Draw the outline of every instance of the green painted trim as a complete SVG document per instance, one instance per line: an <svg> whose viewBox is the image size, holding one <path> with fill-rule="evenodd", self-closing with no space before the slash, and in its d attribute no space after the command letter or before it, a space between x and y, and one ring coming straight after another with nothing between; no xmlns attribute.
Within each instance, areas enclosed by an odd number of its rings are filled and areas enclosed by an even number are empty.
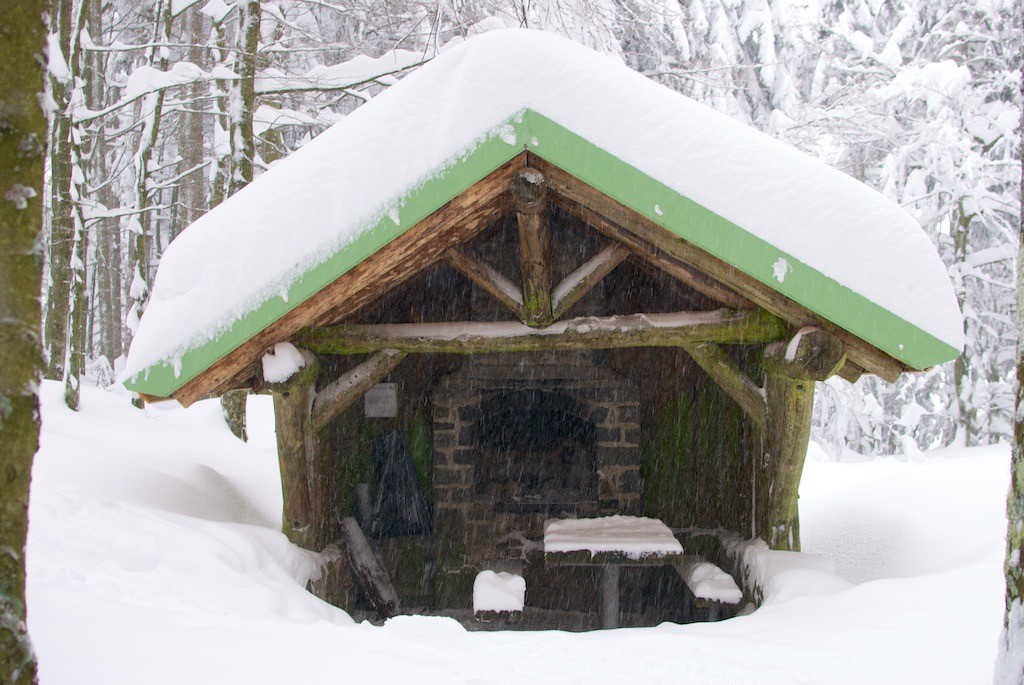
<svg viewBox="0 0 1024 685"><path fill-rule="evenodd" d="M527 111L528 147L530 151L711 254L719 258L915 369L923 369L954 359L960 351L790 255L638 170L550 119L533 111ZM788 263L789 270L781 284L774 277L774 266L781 257Z"/></svg>
<svg viewBox="0 0 1024 685"><path fill-rule="evenodd" d="M247 314L209 342L185 353L176 371L171 361L159 362L125 382L129 389L159 397L167 397L259 332L522 151L524 147L679 236L723 260L912 367L922 369L953 359L959 351L855 292L641 172L550 119L528 109L496 129L507 133L510 124L515 131L515 141L511 144L495 131L457 161L446 166L400 199L398 225L387 215L321 264L308 271L289 287L287 300L276 296ZM791 268L781 284L773 278L774 265L782 257Z"/></svg>

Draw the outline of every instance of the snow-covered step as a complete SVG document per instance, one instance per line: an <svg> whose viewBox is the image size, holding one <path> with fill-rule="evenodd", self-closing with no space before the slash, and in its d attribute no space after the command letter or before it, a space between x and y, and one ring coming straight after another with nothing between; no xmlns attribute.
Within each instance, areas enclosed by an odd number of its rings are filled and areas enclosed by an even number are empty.
<svg viewBox="0 0 1024 685"><path fill-rule="evenodd" d="M505 620L515 621L521 618L525 602L526 581L522 576L514 573L486 570L477 575L474 583L473 600L474 617L482 621Z"/></svg>

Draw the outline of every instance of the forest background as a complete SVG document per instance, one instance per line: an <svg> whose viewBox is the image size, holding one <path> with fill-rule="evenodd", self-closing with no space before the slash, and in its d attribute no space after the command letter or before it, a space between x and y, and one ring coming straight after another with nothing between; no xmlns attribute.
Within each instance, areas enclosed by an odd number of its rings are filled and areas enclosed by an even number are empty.
<svg viewBox="0 0 1024 685"><path fill-rule="evenodd" d="M788 143L881 191L916 217L943 257L965 315L966 349L956 361L890 384L869 376L852 385L837 378L818 386L814 437L836 459L864 454L907 454L944 445L979 445L1011 438L1014 400L1015 277L1020 199L1021 30L1013 0L438 0L125 0L52 0L46 106L50 112L45 203L44 341L47 377L64 381L68 406L78 407L80 379L112 384L146 302L159 257L176 234L271 165L456 41L499 27L528 27L556 32L620 59L636 71ZM225 407L237 416L243 398L235 397Z"/></svg>

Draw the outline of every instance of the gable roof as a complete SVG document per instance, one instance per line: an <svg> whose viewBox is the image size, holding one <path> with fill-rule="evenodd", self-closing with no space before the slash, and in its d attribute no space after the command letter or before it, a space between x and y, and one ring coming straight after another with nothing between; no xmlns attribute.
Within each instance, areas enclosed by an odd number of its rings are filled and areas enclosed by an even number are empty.
<svg viewBox="0 0 1024 685"><path fill-rule="evenodd" d="M165 398L310 298L526 150L885 352L912 368L922 369L955 357L963 344L962 319L944 267L923 230L896 204L844 174L635 73L613 59L553 35L531 31L495 31L452 48L339 122L189 227L165 251L153 286L152 297L133 342L124 375L128 388Z"/></svg>

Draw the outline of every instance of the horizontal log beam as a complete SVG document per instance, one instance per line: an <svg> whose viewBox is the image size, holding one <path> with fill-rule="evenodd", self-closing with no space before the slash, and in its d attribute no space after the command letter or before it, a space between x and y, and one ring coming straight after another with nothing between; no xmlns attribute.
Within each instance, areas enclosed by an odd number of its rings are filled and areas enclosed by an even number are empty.
<svg viewBox="0 0 1024 685"><path fill-rule="evenodd" d="M553 292L553 319L558 320L623 261L632 253L629 249L617 243L612 243L564 278L555 288Z"/></svg>
<svg viewBox="0 0 1024 685"><path fill-rule="evenodd" d="M682 346L694 360L719 386L722 390L738 404L757 426L764 428L766 424L766 404L763 390L746 375L719 345L713 343L699 342Z"/></svg>
<svg viewBox="0 0 1024 685"><path fill-rule="evenodd" d="M450 265L488 293L513 313L518 319L524 319L522 290L510 280L489 265L458 249L452 249L445 253L445 257Z"/></svg>
<svg viewBox="0 0 1024 685"><path fill-rule="evenodd" d="M332 354L359 354L388 349L411 353L440 353L463 354L629 348L634 347L671 347L696 342L712 342L730 344L759 344L787 338L787 328L778 318L762 310L735 311L722 309L710 312L690 312L603 317L583 317L556 323L545 328L535 329L518 322L471 322L427 324L342 325L302 330L297 337L297 343L316 352Z"/></svg>
<svg viewBox="0 0 1024 685"><path fill-rule="evenodd" d="M408 353L390 349L383 349L375 355L344 374L316 394L312 409L312 422L315 429L319 430L365 395L371 388L382 380L406 357Z"/></svg>

